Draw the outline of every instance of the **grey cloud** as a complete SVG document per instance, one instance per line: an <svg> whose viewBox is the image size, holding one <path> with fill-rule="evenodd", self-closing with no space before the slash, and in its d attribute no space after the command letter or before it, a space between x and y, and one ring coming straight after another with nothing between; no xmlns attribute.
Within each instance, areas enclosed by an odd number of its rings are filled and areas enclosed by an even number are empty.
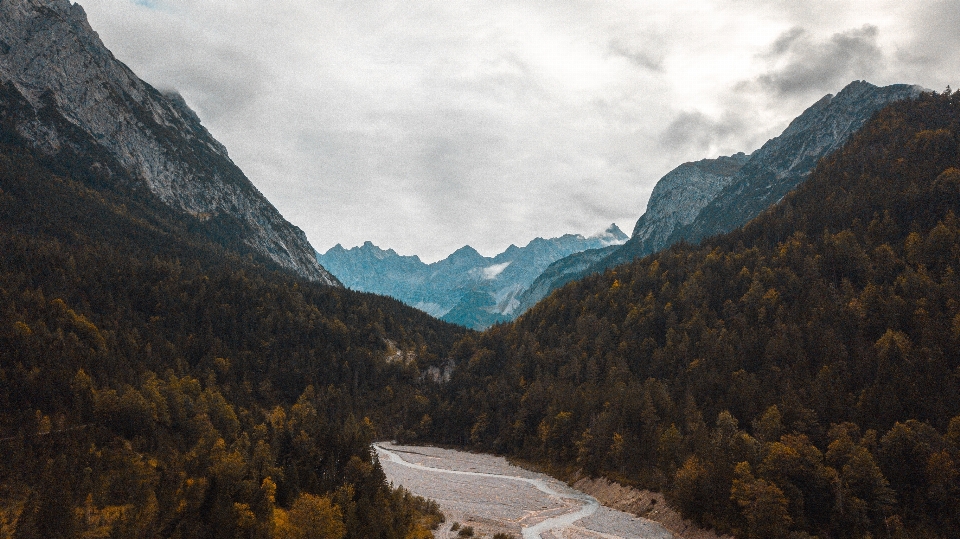
<svg viewBox="0 0 960 539"><path fill-rule="evenodd" d="M177 26L176 20L163 10L168 8L155 0L141 0L133 3L140 8L129 8L119 16L116 26L111 29L107 46L111 47L115 41L129 45L115 52L121 60L136 68L137 75L162 90L179 92L209 125L231 120L254 106L257 99L267 91L269 73L268 66L257 56L257 47L218 42L215 38ZM144 21L150 21L156 26L150 31L144 31Z"/></svg>
<svg viewBox="0 0 960 539"><path fill-rule="evenodd" d="M939 91L948 84L955 88L960 85L960 77L957 70L957 58L960 58L960 11L955 0L943 0L918 3L916 15L909 23L913 35L910 41L900 43L893 57L895 71L909 75L911 81Z"/></svg>
<svg viewBox="0 0 960 539"><path fill-rule="evenodd" d="M625 199L611 200L602 196L596 191L584 191L577 192L577 197L571 201L577 205L581 220L578 224L581 228L583 222L603 220L613 222L619 220L620 224L624 224L623 215L638 215L644 210L639 207L639 202Z"/></svg>
<svg viewBox="0 0 960 539"><path fill-rule="evenodd" d="M815 42L802 28L794 28L783 34L773 43L766 57L786 63L760 75L756 80L761 87L781 95L805 95L812 91L825 92L833 91L844 83L854 79L869 79L882 68L884 56L876 41L880 30L875 26L866 25L862 27L835 34L825 41Z"/></svg>
<svg viewBox="0 0 960 539"><path fill-rule="evenodd" d="M254 58L241 54L234 50L222 49L217 51L205 60L194 58L186 59L175 74L169 74L167 80L172 80L179 88L192 88L196 95L197 105L203 115L211 122L228 121L240 111L249 110L257 99L267 90L268 84L265 76L267 70Z"/></svg>
<svg viewBox="0 0 960 539"><path fill-rule="evenodd" d="M770 52L765 56L770 57L775 57L780 56L789 51L795 42L803 36L805 35L806 31L800 27L795 27L780 35L774 42L770 48Z"/></svg>
<svg viewBox="0 0 960 539"><path fill-rule="evenodd" d="M652 53L646 50L635 50L626 46L617 40L612 40L608 46L608 50L611 55L623 57L639 67L656 72L662 72L664 68L662 55Z"/></svg>
<svg viewBox="0 0 960 539"><path fill-rule="evenodd" d="M545 98L546 91L528 62L513 52L504 52L494 57L483 59L480 63L480 69L470 77L457 80L449 81L449 73L443 72L437 74L437 84L453 88L465 95L472 96L484 101L505 103Z"/></svg>
<svg viewBox="0 0 960 539"><path fill-rule="evenodd" d="M744 119L729 112L719 120L714 120L699 111L685 111L680 113L675 117L661 134L659 141L661 147L677 155L707 155L709 151L726 145L730 138L734 137L745 130Z"/></svg>
<svg viewBox="0 0 960 539"><path fill-rule="evenodd" d="M754 149L820 96L860 77L876 83L913 82L940 89L955 75L960 19L955 0L929 0L900 8L896 24L860 27L872 15L854 2L802 3L786 0L718 0L698 5L645 2L552 3L527 0L505 3L414 0L404 3L235 0L227 3L198 0L137 0L155 6L152 10L128 0L79 0L110 48L148 82L178 90L262 192L323 251L334 244L357 245L366 240L429 260L441 258L466 243L491 254L539 236L598 231L613 221L628 229L641 213L655 181L683 161ZM790 29L758 48L747 35L770 28Z"/></svg>

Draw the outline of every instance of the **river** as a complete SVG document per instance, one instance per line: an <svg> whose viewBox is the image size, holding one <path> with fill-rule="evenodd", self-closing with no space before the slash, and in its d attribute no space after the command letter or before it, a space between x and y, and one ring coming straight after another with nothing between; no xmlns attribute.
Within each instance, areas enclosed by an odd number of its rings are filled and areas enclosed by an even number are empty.
<svg viewBox="0 0 960 539"><path fill-rule="evenodd" d="M558 480L511 465L501 457L428 447L395 445L387 443L379 443L374 446L389 481L414 493L437 501L447 517L447 523L434 534L439 539L454 538L458 533L450 529L456 521L462 526L472 526L478 536L492 537L496 533L507 533L527 539L666 539L672 536L657 523L602 506L592 497L571 488Z"/></svg>

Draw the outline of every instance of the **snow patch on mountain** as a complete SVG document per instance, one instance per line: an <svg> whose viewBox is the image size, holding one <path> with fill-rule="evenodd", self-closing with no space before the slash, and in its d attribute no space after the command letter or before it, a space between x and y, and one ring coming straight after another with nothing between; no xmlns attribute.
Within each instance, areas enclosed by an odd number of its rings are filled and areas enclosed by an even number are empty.
<svg viewBox="0 0 960 539"><path fill-rule="evenodd" d="M568 234L555 238L535 238L523 247L512 245L494 257L485 257L469 246L462 247L443 260L427 265L416 256L401 256L391 249L382 249L369 242L349 250L337 245L326 253L317 255L318 260L347 286L353 289L392 296L427 313L445 320L478 329L512 319L520 306L519 296L551 263L569 254L621 243L628 237L613 223L604 230L588 237L578 234Z"/></svg>

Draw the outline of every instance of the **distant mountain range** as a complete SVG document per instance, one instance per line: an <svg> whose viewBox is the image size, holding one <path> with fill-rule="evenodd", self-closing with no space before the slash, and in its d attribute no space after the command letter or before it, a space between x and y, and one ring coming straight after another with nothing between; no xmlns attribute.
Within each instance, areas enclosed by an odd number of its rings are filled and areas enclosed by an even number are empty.
<svg viewBox="0 0 960 539"><path fill-rule="evenodd" d="M317 261L303 231L285 220L230 159L224 146L214 139L179 94L156 91L115 58L90 27L82 6L64 0L4 2L0 11L0 116L9 135L60 164L69 163L73 171L95 179L102 186L150 194L181 214L193 229L232 250L268 261L315 282L339 284Z"/></svg>
<svg viewBox="0 0 960 539"><path fill-rule="evenodd" d="M576 253L553 263L520 297L520 305L516 312L522 313L553 291L571 281L659 251L682 240L695 243L707 237L730 231L744 224L778 201L807 177L821 159L838 149L879 110L889 103L917 96L924 90L920 87L902 84L879 87L864 81L853 81L836 95L826 95L793 120L781 135L770 140L749 156L743 153L681 164L658 181L652 193L645 212L638 221L629 240L620 247Z"/></svg>
<svg viewBox="0 0 960 539"><path fill-rule="evenodd" d="M536 239L523 249L513 246L494 258L485 258L467 245L438 263L426 265L415 256L401 256L391 250L383 251L370 243L348 250L338 245L317 259L350 288L392 296L447 321L479 329L516 318L559 287L590 274L654 253L681 241L696 242L741 226L781 199L809 175L819 160L839 148L879 110L889 103L917 96L924 89L906 84L878 87L864 81L854 81L835 95L824 96L790 123L781 135L770 140L750 155L743 153L681 164L658 181L651 195L645 212L638 220L629 239L613 225L605 234L592 238L570 235L550 240Z"/></svg>
<svg viewBox="0 0 960 539"><path fill-rule="evenodd" d="M446 321L481 330L498 322L514 319L520 304L518 297L554 261L577 252L620 245L629 237L613 224L602 232L588 237L576 233L550 239L536 238L523 247L512 245L495 257L485 257L469 246L462 247L443 260L430 264L423 263L417 256L401 256L391 249L384 250L369 242L347 250L338 244L323 254L317 254L318 261L327 268L346 286L352 289L391 296Z"/></svg>

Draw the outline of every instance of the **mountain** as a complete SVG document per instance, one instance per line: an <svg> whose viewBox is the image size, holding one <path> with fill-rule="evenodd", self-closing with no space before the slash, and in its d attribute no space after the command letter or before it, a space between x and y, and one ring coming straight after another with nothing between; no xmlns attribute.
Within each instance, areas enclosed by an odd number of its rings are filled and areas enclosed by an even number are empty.
<svg viewBox="0 0 960 539"><path fill-rule="evenodd" d="M161 93L143 81L112 55L89 25L82 7L65 0L11 0L0 3L0 89L5 136L20 140L43 153L50 160L80 171L115 189L148 192L181 214L205 235L238 252L266 259L309 280L335 285L337 280L318 264L303 231L287 222L231 161L225 148L211 136L178 93Z"/></svg>
<svg viewBox="0 0 960 539"><path fill-rule="evenodd" d="M741 152L731 156L682 164L659 180L652 191L647 210L637 222L631 236L636 241L649 245L656 250L664 246L677 229L688 225L696 219L704 208L720 194L722 190L733 182L735 176L750 159L751 157Z"/></svg>
<svg viewBox="0 0 960 539"><path fill-rule="evenodd" d="M681 238L692 242L739 227L778 201L807 177L821 159L839 148L879 110L891 102L917 97L924 89L918 86L899 84L879 88L865 81L853 81L835 96L826 95L793 121L781 135L767 142L751 156L728 185L700 212L692 223L673 233L673 240Z"/></svg>
<svg viewBox="0 0 960 539"><path fill-rule="evenodd" d="M853 81L835 96L828 94L796 117L779 136L771 139L751 155L739 154L682 164L660 179L654 188L645 212L638 221L631 237L622 247L602 254L574 255L568 260L559 260L523 297L523 308L528 308L554 290L573 280L661 250L679 241L698 242L704 238L732 230L748 221L779 200L808 176L820 159L836 150L877 111L888 103L915 97L922 91L920 87L902 84L878 87L864 81Z"/></svg>
<svg viewBox="0 0 960 539"><path fill-rule="evenodd" d="M311 533L344 539L428 537L442 518L436 504L389 486L369 444L375 439L400 437L415 413L422 417L428 372L442 371L451 346L468 330L437 320L394 299L335 287L316 262L301 263L306 241L258 194L177 98L165 98L140 82L103 50L77 7L66 2L0 1L0 378L0 537L304 537Z"/></svg>
<svg viewBox="0 0 960 539"><path fill-rule="evenodd" d="M732 181L734 176L750 158L741 152L731 156L682 164L659 180L650 197L647 210L639 219L628 242L642 245L644 250L651 252L666 244L676 230L693 222L703 208L708 204ZM573 280L593 272L596 267L623 248L618 245L573 254L554 262L520 295L517 313L523 313L554 290Z"/></svg>
<svg viewBox="0 0 960 539"><path fill-rule="evenodd" d="M839 148L879 110L889 103L915 97L924 89L917 86L902 84L878 87L865 81L853 81L835 95L828 94L812 105L790 123L780 135L768 141L737 168L728 178L717 183L722 184L719 190L707 189L708 195L700 196L698 208L685 214L683 220L677 219L669 235L648 237L636 234L619 250L593 269L602 270L660 250L680 240L696 243L707 237L732 230L744 224L778 201L807 177L821 159ZM670 222L673 214L684 214L678 207L678 200L655 200L652 195L647 210L638 223L636 233L644 222ZM684 189L702 190L702 182L695 182ZM681 167L659 180L664 181Z"/></svg>
<svg viewBox="0 0 960 539"><path fill-rule="evenodd" d="M318 261L340 279L348 288L391 296L444 320L477 329L483 329L497 322L513 319L518 313L519 293L524 290L553 262L572 253L620 244L628 237L614 224L605 230L589 237L571 234L549 239L536 238L523 247L513 245L494 257L485 257L469 246L463 247L442 260L431 264L423 263L417 256L401 256L391 249L384 250L368 242L348 250L338 244L323 254L317 254Z"/></svg>
<svg viewBox="0 0 960 539"><path fill-rule="evenodd" d="M339 243L324 254L317 257L321 264L335 274L345 287L395 297L417 281L419 272L426 266L417 256L400 256L393 249L383 250L368 241L361 246L346 250ZM381 280L368 279L368 275L380 275Z"/></svg>
<svg viewBox="0 0 960 539"><path fill-rule="evenodd" d="M618 249L620 245L611 245L606 247L591 249L569 255L552 263L524 290L517 297L518 305L515 311L517 316L525 312L556 289L571 281L588 274L593 267L609 256Z"/></svg>
<svg viewBox="0 0 960 539"><path fill-rule="evenodd" d="M420 429L427 440L499 453L582 476L603 476L623 483L664 492L667 502L689 519L735 537L960 537L960 399L960 167L960 92L923 95L889 104L815 167L809 178L743 227L693 244L681 243L562 287L515 321L460 340L451 353L451 377L439 390L431 425Z"/></svg>

